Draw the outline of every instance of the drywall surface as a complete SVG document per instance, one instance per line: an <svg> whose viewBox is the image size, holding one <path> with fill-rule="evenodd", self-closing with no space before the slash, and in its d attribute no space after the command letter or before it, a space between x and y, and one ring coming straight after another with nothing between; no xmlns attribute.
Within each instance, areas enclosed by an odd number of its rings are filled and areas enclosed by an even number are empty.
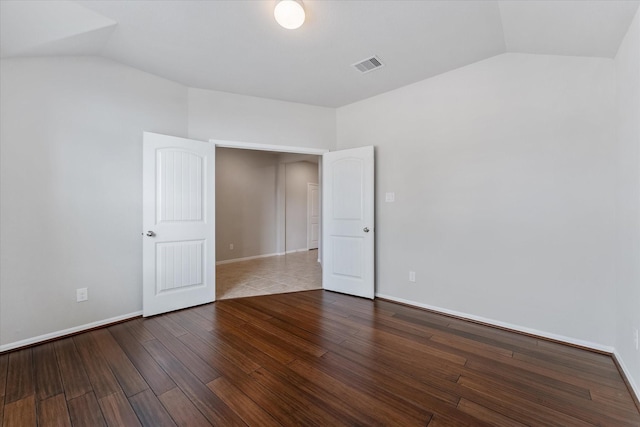
<svg viewBox="0 0 640 427"><path fill-rule="evenodd" d="M335 109L287 102L201 89L189 89L189 123L188 130L190 138L205 140L213 139L311 148L334 149L336 133Z"/></svg>
<svg viewBox="0 0 640 427"><path fill-rule="evenodd" d="M276 199L278 154L276 153L237 149L216 148L216 257L218 261L277 253L276 226Z"/></svg>
<svg viewBox="0 0 640 427"><path fill-rule="evenodd" d="M2 238L0 245L0 346L141 310L141 304L142 132L147 131L184 137L187 130L187 91L185 87L143 72L103 59L91 57L57 57L47 58L3 59L0 66L0 158L0 230ZM89 301L76 303L76 288L88 287Z"/></svg>
<svg viewBox="0 0 640 427"><path fill-rule="evenodd" d="M640 327L640 11L633 21L615 59L618 107L617 116L618 147L617 216L617 286L616 313L617 321L615 339L615 346L628 372L632 376L636 392L640 397L640 351L635 348L634 334Z"/></svg>
<svg viewBox="0 0 640 427"><path fill-rule="evenodd" d="M307 249L307 184L310 183L318 184L318 164L305 161L285 163L286 185L286 206L285 210L286 226L286 252Z"/></svg>
<svg viewBox="0 0 640 427"><path fill-rule="evenodd" d="M369 145L376 145L376 193L377 293L604 346L614 346L615 315L614 300L615 187L616 183L614 60L519 54L504 54L337 110L337 149ZM395 203L384 203L384 193L395 192ZM408 282L408 271L416 271L416 283Z"/></svg>
<svg viewBox="0 0 640 427"><path fill-rule="evenodd" d="M318 183L318 164L305 161L288 162L288 158L296 157L277 153L239 149L217 148L216 156L216 261L221 261L281 253L307 248L307 183ZM286 239L286 247L280 244L281 239ZM277 234L283 229L282 237ZM279 200L283 201L282 206L278 205Z"/></svg>

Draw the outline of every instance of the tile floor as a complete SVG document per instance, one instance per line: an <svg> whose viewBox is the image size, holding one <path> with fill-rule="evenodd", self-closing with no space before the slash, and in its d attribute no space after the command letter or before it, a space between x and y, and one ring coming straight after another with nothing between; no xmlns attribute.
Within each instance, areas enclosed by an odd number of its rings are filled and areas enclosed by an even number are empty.
<svg viewBox="0 0 640 427"><path fill-rule="evenodd" d="M216 266L216 299L220 300L252 296L321 289L322 285L322 275L320 263L317 262L318 256L318 250L311 250L283 255L237 262L228 264L221 264Z"/></svg>

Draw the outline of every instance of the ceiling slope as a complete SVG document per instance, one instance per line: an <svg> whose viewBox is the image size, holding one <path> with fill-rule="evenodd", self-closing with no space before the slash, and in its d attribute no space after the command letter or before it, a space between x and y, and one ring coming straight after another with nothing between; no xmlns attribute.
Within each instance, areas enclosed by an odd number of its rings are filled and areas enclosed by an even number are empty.
<svg viewBox="0 0 640 427"><path fill-rule="evenodd" d="M520 2L502 1L500 7L507 50L508 52L614 58L638 7L637 1L526 1Z"/></svg>
<svg viewBox="0 0 640 427"><path fill-rule="evenodd" d="M356 1L304 0L308 20L300 29L292 31L279 27L272 16L275 0L159 1L26 1L0 0L0 56L5 57L35 55L100 55L188 86L329 107L346 105L505 52L613 57L638 7L638 1L428 1L402 0ZM375 55L386 65L364 75L351 65Z"/></svg>
<svg viewBox="0 0 640 427"><path fill-rule="evenodd" d="M4 1L0 2L0 57L52 55L94 55L99 53L111 35L117 23L72 1Z"/></svg>
<svg viewBox="0 0 640 427"><path fill-rule="evenodd" d="M279 27L272 17L272 1L196 2L156 2L152 9L139 2L125 9L117 2L91 2L82 3L120 23L103 52L105 56L195 87L332 107L343 105L386 91L504 52L504 43L497 4L492 2L340 1L306 1L308 20L299 30L291 31ZM350 65L375 54L388 65L365 76Z"/></svg>

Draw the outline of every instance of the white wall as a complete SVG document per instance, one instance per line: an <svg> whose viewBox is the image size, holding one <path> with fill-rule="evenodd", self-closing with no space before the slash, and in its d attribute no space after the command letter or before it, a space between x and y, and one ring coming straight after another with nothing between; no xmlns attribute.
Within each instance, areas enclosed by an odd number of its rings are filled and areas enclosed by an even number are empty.
<svg viewBox="0 0 640 427"><path fill-rule="evenodd" d="M615 59L618 97L617 125L618 137L618 150L617 213L616 222L618 226L617 241L617 287L616 309L617 319L615 339L615 347L629 375L632 379L637 395L640 396L640 352L634 347L634 331L640 329L640 11L633 21Z"/></svg>
<svg viewBox="0 0 640 427"><path fill-rule="evenodd" d="M335 109L294 103L200 89L189 89L189 138L205 140L214 139L289 146L331 149L335 148L336 130Z"/></svg>
<svg viewBox="0 0 640 427"><path fill-rule="evenodd" d="M368 145L376 145L377 225L377 293L418 303L443 308L538 331L607 346L614 346L614 215L616 172L614 117L614 73L613 60L518 54L504 54L337 110L338 149ZM384 192L396 192L395 203L384 203ZM417 271L417 283L408 283L408 270Z"/></svg>
<svg viewBox="0 0 640 427"><path fill-rule="evenodd" d="M211 138L326 149L335 147L335 110L205 90L192 89L108 60L89 57L49 57L24 59L3 59L1 73L1 203L0 346L8 348L22 341L141 311L141 171L142 132L147 131L204 140ZM89 287L89 302L75 303L75 288Z"/></svg>
<svg viewBox="0 0 640 427"><path fill-rule="evenodd" d="M307 249L307 183L313 183L318 184L318 164L305 161L286 163L286 211L285 215L286 219L286 251L289 252L303 249Z"/></svg>
<svg viewBox="0 0 640 427"><path fill-rule="evenodd" d="M185 87L107 60L93 57L60 58L2 59L0 67L0 158L0 232L2 236L0 247L0 345L14 342L138 311L141 307L141 199L142 131L184 136L187 129L187 91ZM89 301L76 304L75 289L88 286Z"/></svg>
<svg viewBox="0 0 640 427"><path fill-rule="evenodd" d="M216 256L219 261L277 253L276 205L277 171L279 163L279 155L275 153L237 149L217 148L216 153ZM234 244L234 249L230 250L230 244Z"/></svg>

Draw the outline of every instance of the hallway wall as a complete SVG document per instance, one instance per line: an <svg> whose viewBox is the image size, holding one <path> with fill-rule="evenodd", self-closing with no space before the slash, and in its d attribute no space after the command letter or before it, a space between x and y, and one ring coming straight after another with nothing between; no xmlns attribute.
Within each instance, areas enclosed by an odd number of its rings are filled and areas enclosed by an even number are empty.
<svg viewBox="0 0 640 427"><path fill-rule="evenodd" d="M278 154L269 152L224 148L216 148L216 261L221 261L277 253L276 221L276 199ZM233 250L229 247L233 243Z"/></svg>
<svg viewBox="0 0 640 427"><path fill-rule="evenodd" d="M286 163L286 251L288 252L307 249L307 183L318 183L318 164L305 161L300 162Z"/></svg>

